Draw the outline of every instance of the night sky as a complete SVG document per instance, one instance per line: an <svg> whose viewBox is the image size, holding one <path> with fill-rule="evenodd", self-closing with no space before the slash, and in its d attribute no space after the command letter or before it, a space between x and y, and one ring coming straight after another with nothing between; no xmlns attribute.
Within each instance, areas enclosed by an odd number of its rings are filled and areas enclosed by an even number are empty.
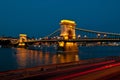
<svg viewBox="0 0 120 80"><path fill-rule="evenodd" d="M68 19L76 21L78 29L79 28L83 28L87 29L100 31L113 32L120 33L120 0L0 0L0 36L4 35L7 36L17 36L21 33L26 33L28 36L33 37L31 36L38 37L43 37L59 28L60 26L59 24L61 19Z"/></svg>

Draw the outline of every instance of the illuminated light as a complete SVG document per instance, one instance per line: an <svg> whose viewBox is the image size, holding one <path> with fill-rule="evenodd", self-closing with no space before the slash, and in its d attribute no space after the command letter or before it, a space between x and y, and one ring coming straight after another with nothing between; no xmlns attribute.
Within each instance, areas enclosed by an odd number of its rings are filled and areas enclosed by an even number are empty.
<svg viewBox="0 0 120 80"><path fill-rule="evenodd" d="M65 36L64 39L67 40L68 38L69 37Z"/></svg>
<svg viewBox="0 0 120 80"><path fill-rule="evenodd" d="M69 26L69 28L73 28L73 26Z"/></svg>
<svg viewBox="0 0 120 80"><path fill-rule="evenodd" d="M68 42L67 41L66 46L73 46L73 42Z"/></svg>
<svg viewBox="0 0 120 80"><path fill-rule="evenodd" d="M73 39L76 39L76 36L73 36Z"/></svg>
<svg viewBox="0 0 120 80"><path fill-rule="evenodd" d="M37 45L34 45L35 48Z"/></svg>
<svg viewBox="0 0 120 80"><path fill-rule="evenodd" d="M97 36L100 36L102 34L97 34Z"/></svg>
<svg viewBox="0 0 120 80"><path fill-rule="evenodd" d="M79 61L79 56L77 55L75 55L75 61Z"/></svg>
<svg viewBox="0 0 120 80"><path fill-rule="evenodd" d="M25 43L19 43L19 46L25 46Z"/></svg>
<svg viewBox="0 0 120 80"><path fill-rule="evenodd" d="M19 36L25 36L26 37L28 35L24 34L20 34Z"/></svg>
<svg viewBox="0 0 120 80"><path fill-rule="evenodd" d="M61 23L67 23L76 24L75 21L69 20L61 20Z"/></svg>
<svg viewBox="0 0 120 80"><path fill-rule="evenodd" d="M60 54L58 54L58 57L60 57Z"/></svg>
<svg viewBox="0 0 120 80"><path fill-rule="evenodd" d="M72 25L73 28L76 24L75 21L69 20L61 20L61 23L59 24L63 25ZM64 26L64 27L65 27L66 26Z"/></svg>
<svg viewBox="0 0 120 80"><path fill-rule="evenodd" d="M67 36L67 34L65 33L63 33L60 35Z"/></svg>
<svg viewBox="0 0 120 80"><path fill-rule="evenodd" d="M59 42L59 46L61 47L64 47L64 42Z"/></svg>

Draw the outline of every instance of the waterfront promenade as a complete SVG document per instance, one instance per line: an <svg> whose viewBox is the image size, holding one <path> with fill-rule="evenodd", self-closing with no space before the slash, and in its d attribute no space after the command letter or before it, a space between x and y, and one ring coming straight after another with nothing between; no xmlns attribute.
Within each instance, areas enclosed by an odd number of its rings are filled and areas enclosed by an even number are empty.
<svg viewBox="0 0 120 80"><path fill-rule="evenodd" d="M103 70L107 70L108 67L109 68L117 66L119 66L120 64L119 60L120 61L119 57L109 57L105 58L98 58L87 60L72 62L67 63L55 64L48 65L44 66L40 66L36 67L23 69L8 71L4 72L0 72L0 79L3 80L16 80L20 79L24 80L28 79L28 80L32 79L37 80L35 79L44 80L48 79L55 80L59 80L59 79L61 80L72 79L76 78L77 80L77 77L84 76L89 73L91 73ZM116 66L113 66L110 64L114 64ZM74 75L77 74L78 74L79 72L79 75ZM107 68L105 68L102 67L106 67ZM107 67L105 66L109 66ZM105 74L104 76L106 76ZM101 77L103 77L102 75Z"/></svg>

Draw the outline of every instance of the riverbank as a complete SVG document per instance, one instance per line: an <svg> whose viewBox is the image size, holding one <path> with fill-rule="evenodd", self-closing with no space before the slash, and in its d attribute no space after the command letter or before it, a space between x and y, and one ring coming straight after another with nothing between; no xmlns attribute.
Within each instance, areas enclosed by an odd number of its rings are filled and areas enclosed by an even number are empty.
<svg viewBox="0 0 120 80"><path fill-rule="evenodd" d="M45 74L46 74L46 73L55 71L60 70L65 70L75 67L79 67L88 68L84 66L88 66L92 65L95 66L97 64L102 65L100 64L104 65L103 64L111 63L115 61L115 62L120 60L119 58L120 58L120 57L113 56L115 57L98 58L97 58L86 60L72 62L66 63L54 64L42 66L40 66L29 68L14 70L2 72L0 72L0 79L4 80L21 79L28 78L32 76L34 77L34 76L42 74L40 75Z"/></svg>

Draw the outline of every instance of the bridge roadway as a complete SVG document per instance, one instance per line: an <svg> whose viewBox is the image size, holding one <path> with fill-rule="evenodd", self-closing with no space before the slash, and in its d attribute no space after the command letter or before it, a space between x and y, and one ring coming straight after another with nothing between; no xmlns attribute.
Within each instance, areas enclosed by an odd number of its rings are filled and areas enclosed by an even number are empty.
<svg viewBox="0 0 120 80"><path fill-rule="evenodd" d="M120 42L120 38L83 38L81 39L71 39L67 40L57 39L52 39L48 40L50 39L46 40L30 40L24 43L29 43L42 42L63 42L61 41L66 42Z"/></svg>

